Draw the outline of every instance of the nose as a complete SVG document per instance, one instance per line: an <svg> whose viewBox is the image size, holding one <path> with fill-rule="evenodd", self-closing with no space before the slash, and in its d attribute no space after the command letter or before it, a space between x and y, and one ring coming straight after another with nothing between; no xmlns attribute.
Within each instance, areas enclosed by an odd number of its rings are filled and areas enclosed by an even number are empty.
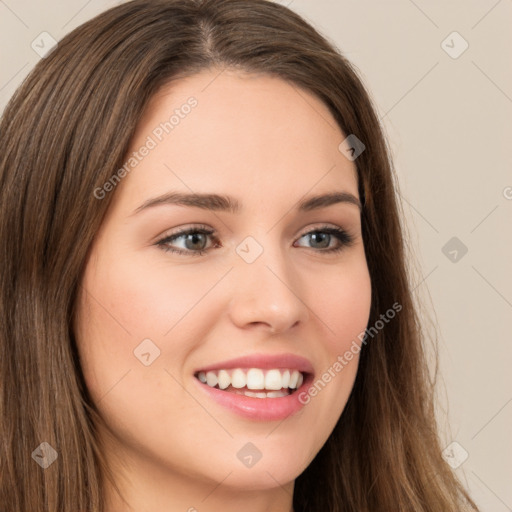
<svg viewBox="0 0 512 512"><path fill-rule="evenodd" d="M271 334L282 333L305 322L309 319L309 309L306 303L305 292L302 285L303 281L287 257L286 250L264 248L263 253L251 264L241 258L236 262L236 266L233 276L234 282L231 299L229 305L229 314L234 324L241 329L254 328L266 329Z"/></svg>

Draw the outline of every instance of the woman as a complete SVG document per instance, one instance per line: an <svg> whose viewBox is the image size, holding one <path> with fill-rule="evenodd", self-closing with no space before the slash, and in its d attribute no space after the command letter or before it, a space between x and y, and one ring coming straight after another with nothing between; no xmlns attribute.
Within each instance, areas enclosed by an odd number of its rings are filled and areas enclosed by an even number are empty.
<svg viewBox="0 0 512 512"><path fill-rule="evenodd" d="M421 328L411 297L392 168L381 129L366 91L351 65L313 28L287 8L262 0L136 0L109 10L73 31L39 64L14 95L3 115L0 159L1 311L1 510L69 510L115 512L128 510L271 511L454 511L478 509L442 458Z"/></svg>

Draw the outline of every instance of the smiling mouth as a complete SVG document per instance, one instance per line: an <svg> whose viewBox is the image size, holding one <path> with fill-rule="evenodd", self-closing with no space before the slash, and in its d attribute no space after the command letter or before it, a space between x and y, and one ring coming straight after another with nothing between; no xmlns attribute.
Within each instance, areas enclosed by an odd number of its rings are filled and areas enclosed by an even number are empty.
<svg viewBox="0 0 512 512"><path fill-rule="evenodd" d="M280 369L238 368L234 369L223 369L197 372L194 376L201 382L207 386L227 392L255 398L278 398L287 396L294 393L302 384L307 375L306 373L292 368Z"/></svg>

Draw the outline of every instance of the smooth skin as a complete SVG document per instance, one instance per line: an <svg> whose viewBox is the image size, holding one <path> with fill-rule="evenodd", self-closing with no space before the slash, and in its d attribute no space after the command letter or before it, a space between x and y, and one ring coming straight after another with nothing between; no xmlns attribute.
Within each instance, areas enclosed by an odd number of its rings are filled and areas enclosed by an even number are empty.
<svg viewBox="0 0 512 512"><path fill-rule="evenodd" d="M344 354L368 324L371 299L371 286L361 232L359 207L346 201L316 210L299 212L296 204L309 196L340 191L358 197L356 166L337 149L347 135L342 133L326 106L317 97L278 78L213 68L165 86L152 100L133 137L131 151L138 151L164 122L192 96L198 103L115 187L113 201L90 252L82 282L75 332L86 384L109 430L101 430L106 452L126 501L122 503L109 487L107 512L194 512L291 512L294 482L323 446L343 411L358 369L358 354L303 409L282 421L261 421L245 418L216 403L198 386L193 371L210 364L244 355L295 353L312 361L316 380ZM136 211L144 202L172 191L223 194L239 200L241 212L214 211L176 204L162 204ZM166 244L186 254L169 253L159 241L179 230L202 226L214 230L214 235L184 236ZM252 237L264 251L250 264L235 250L248 237ZM144 339L149 339L161 352L147 367L134 353ZM236 455L250 441L263 454L256 464L247 468ZM352 245L344 245L332 235L310 236L325 226L343 229L353 237ZM324 251L342 246L339 252Z"/></svg>

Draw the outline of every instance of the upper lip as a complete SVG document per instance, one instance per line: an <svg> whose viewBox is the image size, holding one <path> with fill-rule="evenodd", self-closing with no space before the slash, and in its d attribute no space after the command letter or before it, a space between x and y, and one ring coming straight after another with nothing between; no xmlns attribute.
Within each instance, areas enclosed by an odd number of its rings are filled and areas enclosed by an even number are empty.
<svg viewBox="0 0 512 512"><path fill-rule="evenodd" d="M248 368L253 368L270 369L279 368L296 369L303 373L313 373L314 371L312 364L307 358L290 353L285 353L281 354L255 354L243 356L237 358L214 363L197 369L194 373L211 371L223 369Z"/></svg>

